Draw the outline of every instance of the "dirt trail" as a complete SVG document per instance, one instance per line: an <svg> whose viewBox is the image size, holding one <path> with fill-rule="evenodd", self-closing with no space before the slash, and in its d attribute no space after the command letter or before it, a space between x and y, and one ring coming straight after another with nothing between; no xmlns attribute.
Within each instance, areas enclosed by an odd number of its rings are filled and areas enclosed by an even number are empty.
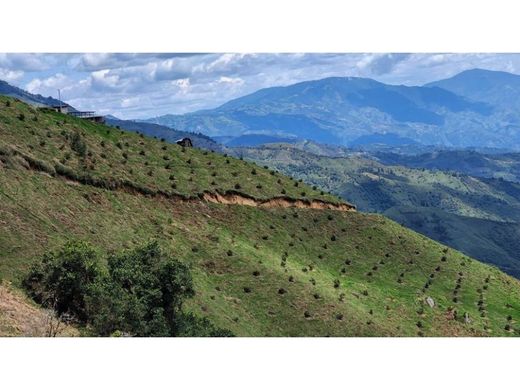
<svg viewBox="0 0 520 390"><path fill-rule="evenodd" d="M8 151L12 154L25 160L24 168L36 171L55 177L63 178L69 185L77 185L81 184L111 190L118 190L133 194L139 194L151 197L159 197L181 202L198 202L203 201L220 204L233 205L242 205L254 207L271 208L290 208L346 211L355 211L355 206L345 203L335 203L314 199L309 200L305 199L297 199L283 196L266 199L258 199L249 195L236 191L226 191L225 193L205 191L201 193L189 196L164 191L146 187L128 180L123 180L105 179L92 177L85 174L78 174L58 163L53 166L17 150L12 148Z"/></svg>

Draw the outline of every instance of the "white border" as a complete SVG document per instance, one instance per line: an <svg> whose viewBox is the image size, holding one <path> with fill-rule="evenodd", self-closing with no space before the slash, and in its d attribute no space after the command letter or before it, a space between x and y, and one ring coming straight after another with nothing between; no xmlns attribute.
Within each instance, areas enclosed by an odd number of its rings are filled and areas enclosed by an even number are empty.
<svg viewBox="0 0 520 390"><path fill-rule="evenodd" d="M0 51L9 52L31 51L48 52L168 52L387 52L504 52L519 51L518 34L518 2L503 0L356 0L220 0L216 1L206 0L173 1L159 0L136 1L102 0L77 1L63 0L10 0L2 2Z"/></svg>
<svg viewBox="0 0 520 390"><path fill-rule="evenodd" d="M0 52L369 52L520 52L518 28L518 5L513 1L449 0L424 1L416 0L360 0L356 1L314 0L192 0L181 2L159 0L127 1L14 0L3 2L1 7ZM232 339L147 339L131 340L93 339L0 339L0 388L73 389L158 389L162 388L225 389L393 389L508 389L518 387L516 372L520 339Z"/></svg>
<svg viewBox="0 0 520 390"><path fill-rule="evenodd" d="M517 374L518 360L515 355L520 346L520 339L431 339L335 338L306 338L161 339L3 339L0 344L0 386L6 389L109 389L153 389L172 388L209 389L410 389L430 390L447 389L512 389L517 387Z"/></svg>

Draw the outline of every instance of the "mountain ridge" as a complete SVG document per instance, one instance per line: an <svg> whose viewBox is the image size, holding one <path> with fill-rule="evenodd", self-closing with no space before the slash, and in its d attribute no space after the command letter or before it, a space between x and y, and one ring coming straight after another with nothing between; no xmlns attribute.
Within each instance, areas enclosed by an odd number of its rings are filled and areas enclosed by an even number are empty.
<svg viewBox="0 0 520 390"><path fill-rule="evenodd" d="M346 146L356 138L377 133L395 133L401 137L413 139L416 143L461 147L474 146L499 147L520 147L520 134L514 129L520 129L520 117L510 113L504 113L502 109L488 102L471 99L435 85L417 86L392 85L365 78L343 77L331 77L326 79L306 81L287 86L265 88L239 98L233 99L213 109L208 109L182 115L167 115L148 119L144 121L182 129L189 129L214 136L238 136L249 133L263 133L269 135L284 135L319 142ZM505 133L514 135L506 141ZM481 137L475 137L476 132L480 133Z"/></svg>

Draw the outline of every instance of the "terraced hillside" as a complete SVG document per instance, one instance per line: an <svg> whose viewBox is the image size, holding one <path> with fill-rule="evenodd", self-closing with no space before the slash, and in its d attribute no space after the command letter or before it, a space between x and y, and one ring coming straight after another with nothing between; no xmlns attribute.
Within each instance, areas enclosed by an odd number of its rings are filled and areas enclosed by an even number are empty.
<svg viewBox="0 0 520 390"><path fill-rule="evenodd" d="M31 263L39 262L43 253L73 239L87 240L105 254L133 247L154 238L172 255L191 266L197 295L188 302L187 309L240 336L348 336L519 335L520 283L497 269L483 264L400 226L382 216L351 212L352 208L334 197L277 173L237 159L169 144L53 113L34 111L23 103L1 98L0 113L0 277L17 285Z"/></svg>

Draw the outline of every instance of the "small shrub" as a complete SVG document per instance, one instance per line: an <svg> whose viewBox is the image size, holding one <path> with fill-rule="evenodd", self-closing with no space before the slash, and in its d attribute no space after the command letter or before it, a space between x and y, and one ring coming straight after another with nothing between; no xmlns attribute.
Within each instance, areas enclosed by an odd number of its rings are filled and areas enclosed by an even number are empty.
<svg viewBox="0 0 520 390"><path fill-rule="evenodd" d="M21 121L25 121L25 115L22 113L21 113L16 117Z"/></svg>
<svg viewBox="0 0 520 390"><path fill-rule="evenodd" d="M311 317L311 313L309 311L305 311L304 313L304 317L306 318L310 318Z"/></svg>
<svg viewBox="0 0 520 390"><path fill-rule="evenodd" d="M71 149L76 152L79 156L84 157L87 155L87 146L79 132L75 131L77 132L74 132L71 138Z"/></svg>
<svg viewBox="0 0 520 390"><path fill-rule="evenodd" d="M233 255L233 251L232 250L228 250L227 252L227 256L232 256Z"/></svg>
<svg viewBox="0 0 520 390"><path fill-rule="evenodd" d="M339 288L340 286L340 281L337 279L335 279L333 284L334 286L334 288Z"/></svg>
<svg viewBox="0 0 520 390"><path fill-rule="evenodd" d="M278 294L282 295L286 294L287 291L283 288L279 288L278 290Z"/></svg>
<svg viewBox="0 0 520 390"><path fill-rule="evenodd" d="M252 291L250 287L244 287L243 289L244 293L251 293L251 291Z"/></svg>

